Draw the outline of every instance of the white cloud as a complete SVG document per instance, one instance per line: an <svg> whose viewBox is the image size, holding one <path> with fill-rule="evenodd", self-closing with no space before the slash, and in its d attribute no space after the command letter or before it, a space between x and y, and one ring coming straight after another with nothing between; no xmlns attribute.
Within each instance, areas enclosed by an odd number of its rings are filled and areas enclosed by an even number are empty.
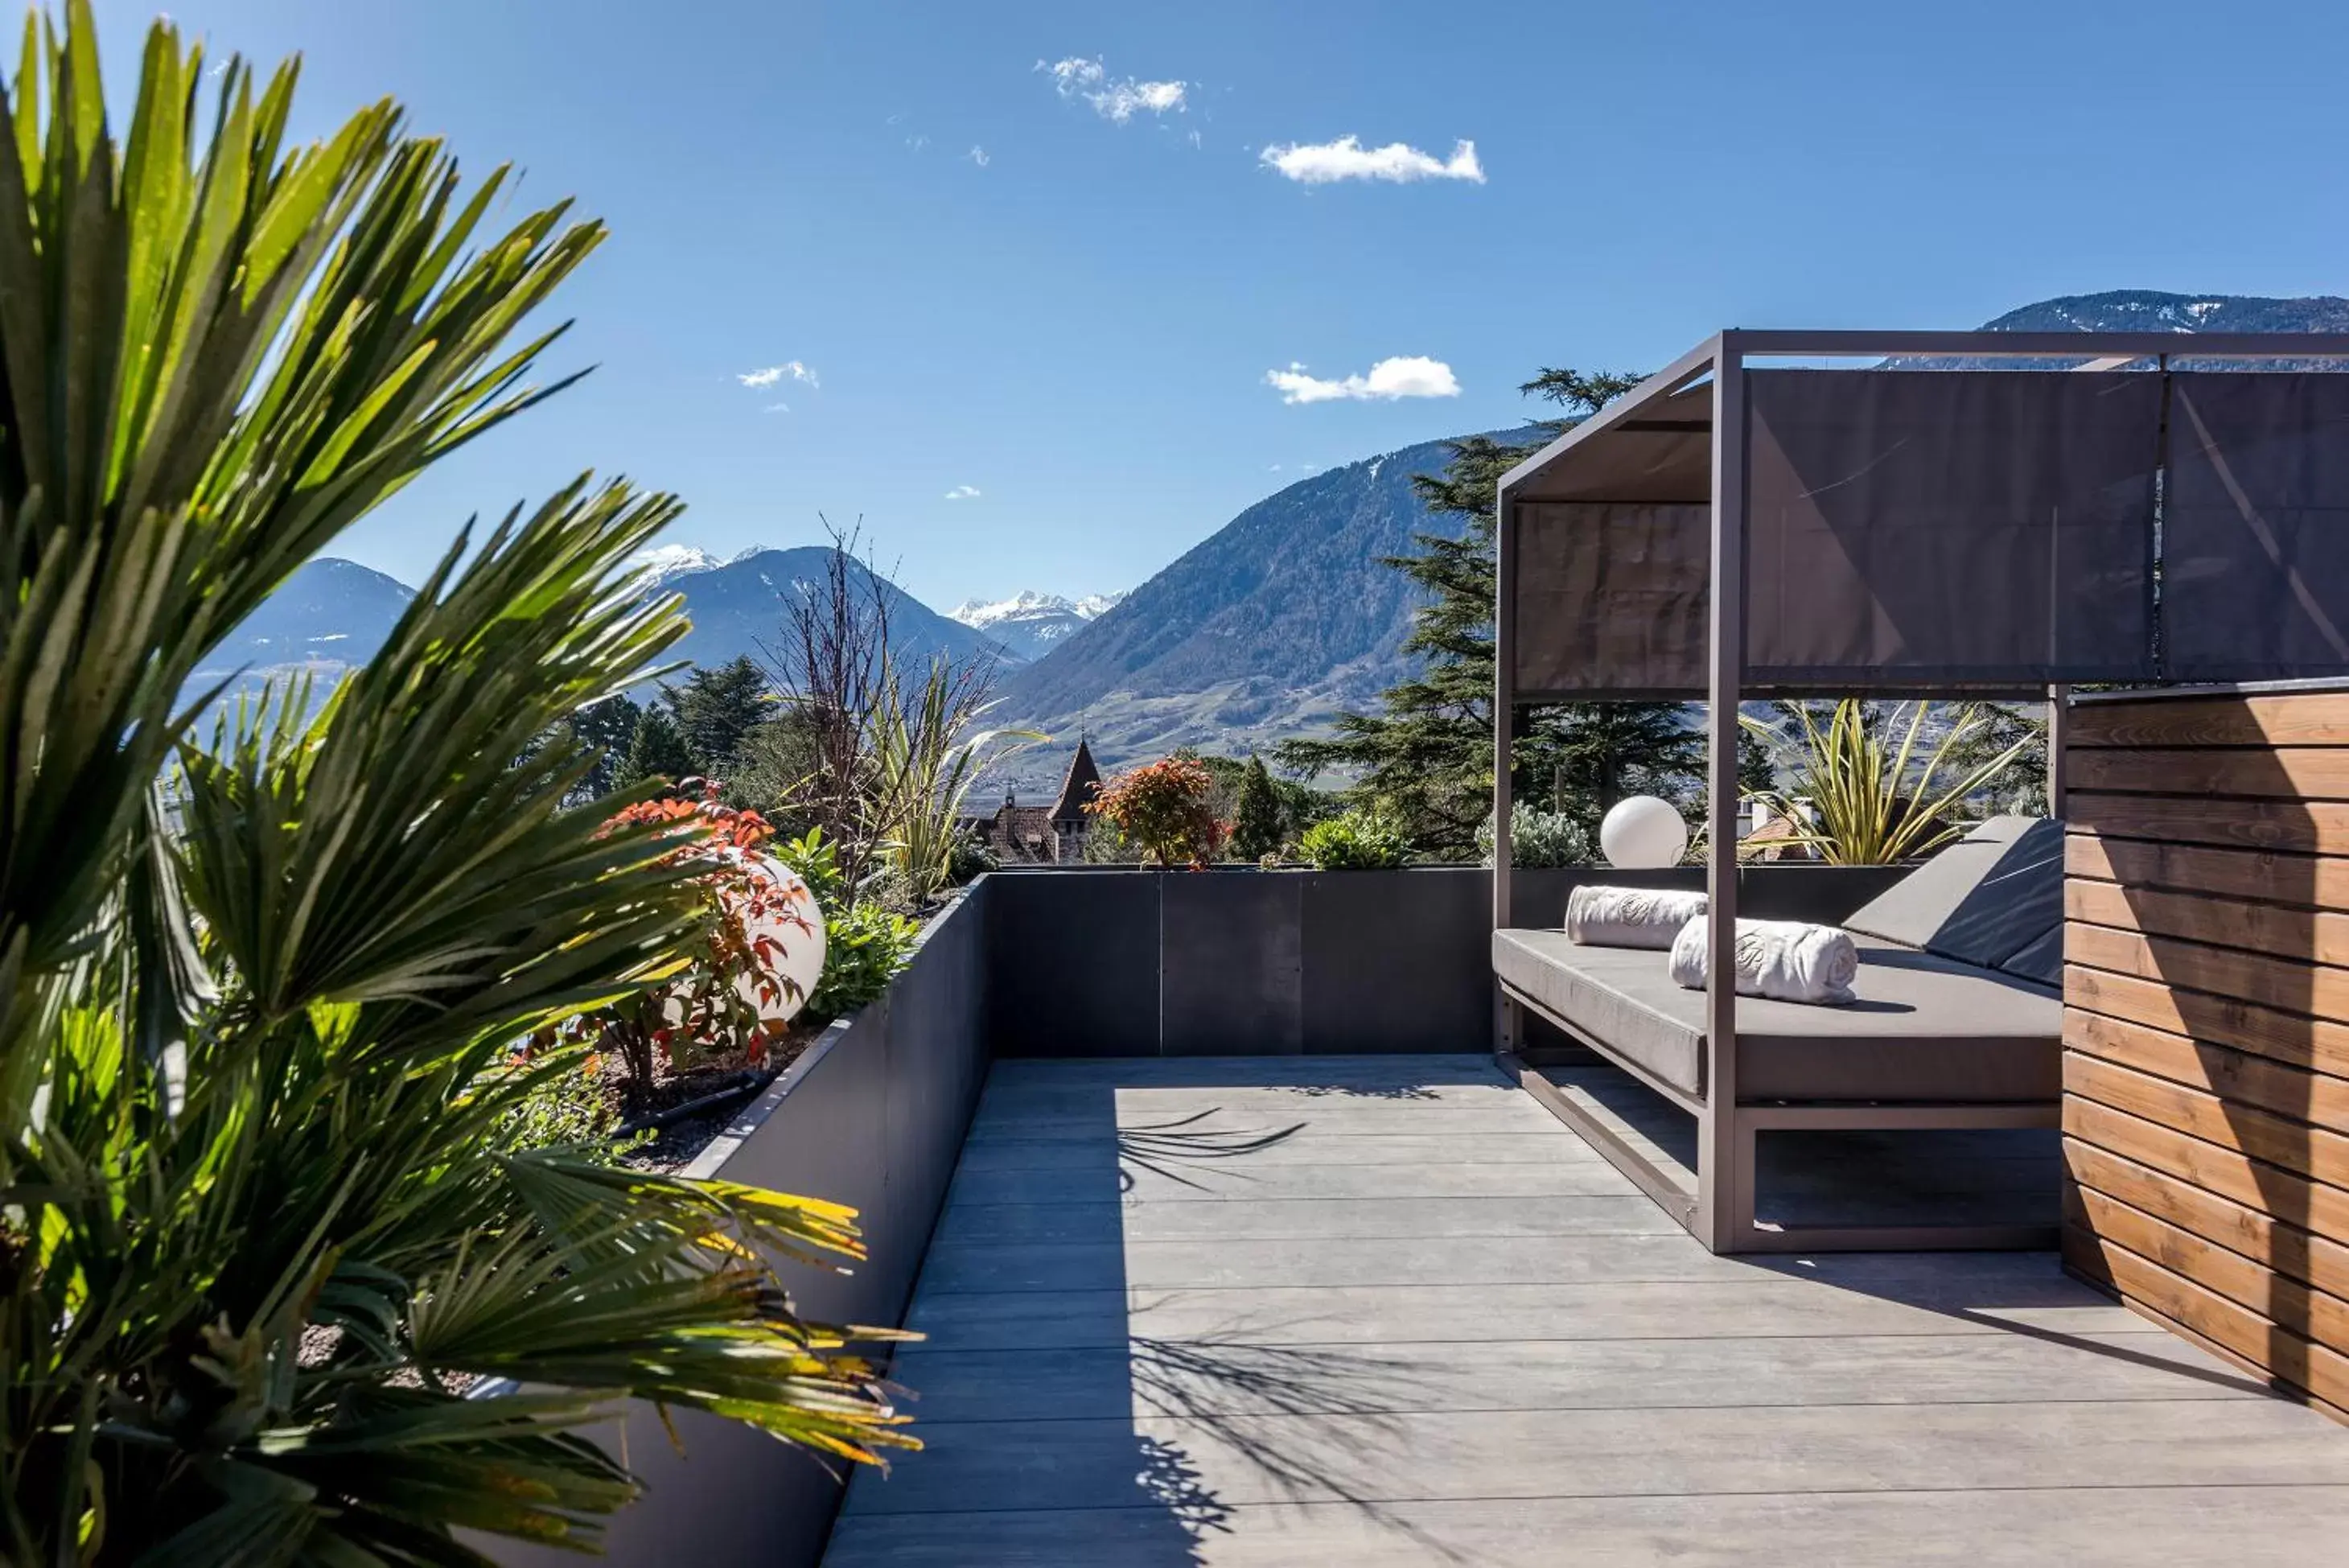
<svg viewBox="0 0 2349 1568"><path fill-rule="evenodd" d="M818 389L820 383L816 372L801 361L794 359L746 373L738 373L738 379L746 389L760 389L773 387L787 379Z"/></svg>
<svg viewBox="0 0 2349 1568"><path fill-rule="evenodd" d="M1486 181L1472 140L1458 140L1448 161L1398 141L1378 148L1363 148L1356 136L1349 135L1323 144L1268 145L1260 153L1260 162L1292 181L1311 185L1353 179L1407 182L1433 179L1461 180L1482 184Z"/></svg>
<svg viewBox="0 0 2349 1568"><path fill-rule="evenodd" d="M991 161L989 155L982 146L974 144L965 156L977 166L982 168L987 167Z"/></svg>
<svg viewBox="0 0 2349 1568"><path fill-rule="evenodd" d="M761 411L768 414L787 414L791 411L788 403L777 402L771 404L765 405Z"/></svg>
<svg viewBox="0 0 2349 1568"><path fill-rule="evenodd" d="M1156 116L1185 111L1188 84L1179 80L1142 80L1132 78L1111 78L1102 60L1072 57L1050 63L1039 59L1034 69L1050 74L1061 97L1081 98L1103 118L1123 125L1143 111Z"/></svg>
<svg viewBox="0 0 2349 1568"><path fill-rule="evenodd" d="M945 493L944 499L950 501L980 497L981 493L978 489L969 484L965 483L957 485Z"/></svg>
<svg viewBox="0 0 2349 1568"><path fill-rule="evenodd" d="M1425 357L1392 357L1375 363L1367 374L1350 375L1341 379L1314 378L1301 363L1292 363L1287 369L1268 371L1264 381L1282 392L1284 403L1295 405L1336 400L1392 400L1407 398L1457 397L1462 389L1448 364Z"/></svg>

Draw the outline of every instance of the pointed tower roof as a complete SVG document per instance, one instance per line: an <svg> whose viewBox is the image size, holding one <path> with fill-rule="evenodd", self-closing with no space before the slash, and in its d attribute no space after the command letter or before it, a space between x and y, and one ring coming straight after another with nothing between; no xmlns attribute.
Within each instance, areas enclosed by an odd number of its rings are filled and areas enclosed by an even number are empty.
<svg viewBox="0 0 2349 1568"><path fill-rule="evenodd" d="M1085 739L1081 737L1080 744L1071 763L1062 790L1052 811L1050 820L1055 824L1083 824L1087 819L1082 807L1098 796L1102 781L1100 773Z"/></svg>

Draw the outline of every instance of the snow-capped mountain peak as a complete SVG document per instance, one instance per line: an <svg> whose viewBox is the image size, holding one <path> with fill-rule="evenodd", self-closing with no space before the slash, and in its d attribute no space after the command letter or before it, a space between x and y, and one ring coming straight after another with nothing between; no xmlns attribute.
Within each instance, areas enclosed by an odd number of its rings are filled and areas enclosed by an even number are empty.
<svg viewBox="0 0 2349 1568"><path fill-rule="evenodd" d="M981 630L1005 620L1030 618L1040 615L1076 614L1074 604L1061 596L1024 590L1007 599L997 601L970 598L948 613L951 618Z"/></svg>
<svg viewBox="0 0 2349 1568"><path fill-rule="evenodd" d="M716 556L696 546L672 544L650 546L630 556L627 566L646 576L654 584L662 584L680 576L716 569L723 564Z"/></svg>
<svg viewBox="0 0 2349 1568"><path fill-rule="evenodd" d="M1072 600L1058 595L1027 589L1003 600L968 599L948 613L950 618L987 634L1023 659L1034 659L1116 603L1123 595L1093 595Z"/></svg>

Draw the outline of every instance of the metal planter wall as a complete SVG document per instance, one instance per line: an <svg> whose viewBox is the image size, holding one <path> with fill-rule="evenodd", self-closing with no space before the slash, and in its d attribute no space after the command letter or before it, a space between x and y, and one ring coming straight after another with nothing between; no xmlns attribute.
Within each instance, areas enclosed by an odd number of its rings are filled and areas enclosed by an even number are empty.
<svg viewBox="0 0 2349 1568"><path fill-rule="evenodd" d="M1477 1051L1491 1040L1490 872L1472 867L1383 871L1319 872L1226 869L1193 873L1127 869L1014 871L988 877L989 1036L996 1055L1052 1057ZM1741 883L1741 908L1753 916L1837 921L1896 879L1905 867L1750 867ZM1517 871L1512 880L1517 924L1556 926L1573 886L1593 882L1695 888L1703 885L1699 867L1643 873L1583 867Z"/></svg>
<svg viewBox="0 0 2349 1568"><path fill-rule="evenodd" d="M832 1274L787 1262L782 1272L801 1312L814 1321L885 1325L900 1324L987 1073L988 884L982 883L926 931L913 961L881 1000L828 1029L687 1171L840 1201L857 1208L870 1255L852 1274ZM685 1450L679 1454L653 1410L633 1406L626 1418L595 1433L647 1483L646 1495L610 1522L609 1558L623 1564L753 1563L809 1568L819 1561L841 1498L842 1482L814 1459L752 1429L689 1411L671 1412ZM577 1563L576 1554L501 1543L490 1548L508 1564Z"/></svg>

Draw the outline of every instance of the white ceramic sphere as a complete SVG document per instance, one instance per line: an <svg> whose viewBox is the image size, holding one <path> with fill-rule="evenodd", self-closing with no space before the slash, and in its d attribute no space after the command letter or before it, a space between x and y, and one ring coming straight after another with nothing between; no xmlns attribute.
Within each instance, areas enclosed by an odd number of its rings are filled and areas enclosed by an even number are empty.
<svg viewBox="0 0 2349 1568"><path fill-rule="evenodd" d="M1673 805L1660 798L1645 794L1625 797L1609 809L1601 822L1599 836L1601 851L1611 867L1628 869L1652 869L1678 865L1686 850L1689 839L1687 826Z"/></svg>
<svg viewBox="0 0 2349 1568"><path fill-rule="evenodd" d="M822 976L825 955L824 918L811 890L798 874L772 857L754 855L748 857L756 871L768 878L775 890L768 914L756 920L745 920L747 932L770 936L782 950L777 971L792 982L778 1001L761 1001L748 980L737 981L738 991L771 1023L786 1023L800 1012Z"/></svg>

